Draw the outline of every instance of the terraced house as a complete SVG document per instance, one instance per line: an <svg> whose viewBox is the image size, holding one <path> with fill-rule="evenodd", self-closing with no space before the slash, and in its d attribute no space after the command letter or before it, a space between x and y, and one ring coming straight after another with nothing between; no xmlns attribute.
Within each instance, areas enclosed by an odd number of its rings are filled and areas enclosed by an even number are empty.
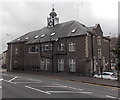
<svg viewBox="0 0 120 100"><path fill-rule="evenodd" d="M54 8L52 8L52 11L47 19L47 26L39 30L32 31L8 43L8 58L7 67L8 71L17 70L25 70L32 71L34 70L47 72L46 71L54 72L69 73L73 73L81 75L92 75L95 73L99 73L101 69L102 70L109 70L110 68L110 39L106 37L103 36L103 33L100 24L96 24L96 25L92 27L88 27L83 24L79 23L78 21L72 20L67 22L61 23L59 23L59 19L56 13Z"/></svg>

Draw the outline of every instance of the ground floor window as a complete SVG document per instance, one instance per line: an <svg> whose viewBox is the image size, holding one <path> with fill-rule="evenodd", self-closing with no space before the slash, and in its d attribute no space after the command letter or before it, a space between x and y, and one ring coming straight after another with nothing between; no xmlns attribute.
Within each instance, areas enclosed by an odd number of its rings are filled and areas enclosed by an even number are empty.
<svg viewBox="0 0 120 100"><path fill-rule="evenodd" d="M74 59L69 59L69 71L71 72L75 72L76 70L76 60Z"/></svg>
<svg viewBox="0 0 120 100"><path fill-rule="evenodd" d="M49 70L50 63L50 59L43 58L42 60L41 58L41 64L40 69L43 70Z"/></svg>
<svg viewBox="0 0 120 100"><path fill-rule="evenodd" d="M42 70L44 70L44 59L41 59L41 63L40 68Z"/></svg>
<svg viewBox="0 0 120 100"><path fill-rule="evenodd" d="M64 71L64 59L58 59L58 71Z"/></svg>
<svg viewBox="0 0 120 100"><path fill-rule="evenodd" d="M49 70L50 59L49 61L49 59L45 59L45 70Z"/></svg>

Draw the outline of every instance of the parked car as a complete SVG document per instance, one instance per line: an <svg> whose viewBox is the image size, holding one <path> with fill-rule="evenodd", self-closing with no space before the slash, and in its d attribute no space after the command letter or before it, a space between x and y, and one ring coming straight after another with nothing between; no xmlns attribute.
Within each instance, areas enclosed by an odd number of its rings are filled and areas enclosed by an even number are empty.
<svg viewBox="0 0 120 100"><path fill-rule="evenodd" d="M96 78L100 78L113 80L117 80L117 76L112 72L102 72L101 74L97 74L92 77Z"/></svg>

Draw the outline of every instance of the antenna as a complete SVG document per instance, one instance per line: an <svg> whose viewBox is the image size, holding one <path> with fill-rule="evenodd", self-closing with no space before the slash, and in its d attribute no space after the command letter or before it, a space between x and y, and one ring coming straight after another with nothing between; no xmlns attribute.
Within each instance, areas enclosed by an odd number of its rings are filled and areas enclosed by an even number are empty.
<svg viewBox="0 0 120 100"><path fill-rule="evenodd" d="M77 22L78 20L78 2L77 4Z"/></svg>
<svg viewBox="0 0 120 100"><path fill-rule="evenodd" d="M54 6L54 4L52 4L52 11L54 12L55 11Z"/></svg>
<svg viewBox="0 0 120 100"><path fill-rule="evenodd" d="M52 4L52 8L54 8L54 4Z"/></svg>

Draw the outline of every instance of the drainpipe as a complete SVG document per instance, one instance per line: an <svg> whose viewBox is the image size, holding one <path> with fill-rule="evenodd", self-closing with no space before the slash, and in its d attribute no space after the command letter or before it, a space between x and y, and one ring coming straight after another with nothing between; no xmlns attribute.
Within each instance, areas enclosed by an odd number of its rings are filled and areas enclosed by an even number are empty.
<svg viewBox="0 0 120 100"><path fill-rule="evenodd" d="M109 64L111 70L111 40L109 40Z"/></svg>
<svg viewBox="0 0 120 100"><path fill-rule="evenodd" d="M54 40L52 43L52 73L54 73Z"/></svg>
<svg viewBox="0 0 120 100"><path fill-rule="evenodd" d="M41 70L40 65L41 67L41 47L40 38L39 41L39 52L38 50L39 54L39 61L40 59L39 66L40 70Z"/></svg>
<svg viewBox="0 0 120 100"><path fill-rule="evenodd" d="M11 50L10 55L10 71L12 71L12 41L11 43L11 47L10 50L11 48L10 52Z"/></svg>
<svg viewBox="0 0 120 100"><path fill-rule="evenodd" d="M92 60L92 67L93 65L92 70L93 70L92 73L93 71L92 76L94 76L94 54L93 49L94 51L93 46L93 35L91 33L91 48Z"/></svg>

